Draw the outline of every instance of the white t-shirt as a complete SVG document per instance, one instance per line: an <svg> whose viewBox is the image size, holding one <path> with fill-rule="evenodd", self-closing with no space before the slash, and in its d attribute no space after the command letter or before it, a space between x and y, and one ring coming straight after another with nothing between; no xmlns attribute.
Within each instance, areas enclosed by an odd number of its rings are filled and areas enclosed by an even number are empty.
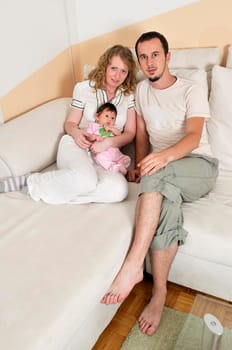
<svg viewBox="0 0 232 350"><path fill-rule="evenodd" d="M185 79L177 77L176 82L168 88L164 89L157 89L152 87L148 79L142 81L137 85L136 96L136 112L143 117L146 123L147 130L150 138L150 142L153 148L153 151L158 152L177 143L185 134L186 119L193 117L201 117L210 118L208 101L206 92L195 82ZM208 141L205 126L204 127L199 147L191 152L207 155L212 155Z"/></svg>
<svg viewBox="0 0 232 350"><path fill-rule="evenodd" d="M95 90L93 81L88 80L84 81L76 84L74 88L72 101L71 103L71 107L78 108L83 110L83 116L80 125L83 128L87 128L89 122L94 122L96 117L96 112L98 108L103 104L107 102L107 96L105 90L101 89ZM134 108L134 94L124 95L122 89L118 89L115 97L110 101L117 107L116 127L122 131L126 122L127 118L127 112L129 108Z"/></svg>

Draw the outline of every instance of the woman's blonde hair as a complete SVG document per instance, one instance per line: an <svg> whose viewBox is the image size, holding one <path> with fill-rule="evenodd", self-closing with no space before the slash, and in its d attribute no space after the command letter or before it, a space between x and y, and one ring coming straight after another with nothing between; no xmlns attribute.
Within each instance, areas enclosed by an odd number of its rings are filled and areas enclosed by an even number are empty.
<svg viewBox="0 0 232 350"><path fill-rule="evenodd" d="M128 69L128 75L121 87L124 91L125 94L129 94L135 91L136 84L136 80L137 66L133 57L133 55L130 49L121 45L116 45L110 48L98 59L97 67L90 72L87 79L93 80L95 84L95 89L103 88L106 82L105 79L106 71L107 67L111 62L112 57L119 56L127 67Z"/></svg>

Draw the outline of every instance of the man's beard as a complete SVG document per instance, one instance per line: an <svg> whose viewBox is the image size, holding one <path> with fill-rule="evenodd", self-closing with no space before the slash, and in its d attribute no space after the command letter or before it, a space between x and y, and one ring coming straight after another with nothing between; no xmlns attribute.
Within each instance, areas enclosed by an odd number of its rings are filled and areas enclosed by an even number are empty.
<svg viewBox="0 0 232 350"><path fill-rule="evenodd" d="M155 82L159 80L160 78L160 76L155 76L157 77L152 77L154 78L150 77L148 78L150 82Z"/></svg>

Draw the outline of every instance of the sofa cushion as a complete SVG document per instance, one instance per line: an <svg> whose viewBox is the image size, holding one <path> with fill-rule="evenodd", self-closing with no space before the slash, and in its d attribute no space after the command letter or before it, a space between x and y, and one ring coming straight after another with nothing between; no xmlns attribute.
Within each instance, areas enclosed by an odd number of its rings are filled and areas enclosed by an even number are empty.
<svg viewBox="0 0 232 350"><path fill-rule="evenodd" d="M232 172L225 170L221 170L214 189L207 195L191 203L183 203L184 222L184 226L189 233L186 244L180 247L181 252L184 253L219 264L221 264L232 267L232 260L231 249L232 241L231 228L232 206Z"/></svg>
<svg viewBox="0 0 232 350"><path fill-rule="evenodd" d="M228 52L226 64L226 67L232 68L232 46L231 44L228 48Z"/></svg>
<svg viewBox="0 0 232 350"><path fill-rule="evenodd" d="M174 49L170 49L171 55L171 59L169 65L170 68L184 68L199 69L203 69L207 71L211 70L214 65L220 63L221 57L221 53L220 48L214 47L204 47L202 48L196 48ZM134 47L131 50L135 56L136 56Z"/></svg>
<svg viewBox="0 0 232 350"><path fill-rule="evenodd" d="M217 64L219 65L221 60L221 52L220 48L213 47L203 48L195 48L179 49L175 49L171 50L171 60L169 66L171 69L184 67L190 69L204 69L207 73L208 89L211 90L211 78L212 70L213 66Z"/></svg>
<svg viewBox="0 0 232 350"><path fill-rule="evenodd" d="M65 118L68 112L70 102L70 98L62 98L47 103L39 107L38 107L18 118L11 120L0 127L0 179L14 175L15 176L24 174L31 172L39 171L53 163L55 161L56 157L57 148L59 140L63 133L63 127Z"/></svg>
<svg viewBox="0 0 232 350"><path fill-rule="evenodd" d="M175 49L171 49L171 60L169 66L171 68L182 68L180 67L188 68L203 69L207 71L211 71L215 64L220 64L221 57L221 53L220 48L214 47L204 47L202 48L197 48Z"/></svg>
<svg viewBox="0 0 232 350"><path fill-rule="evenodd" d="M214 66L212 73L212 86L209 100L211 113L212 117L208 122L207 126L209 135L209 141L211 145L212 151L215 157L219 158L219 167L222 169L232 170L232 145L231 141L232 129L232 105L231 101L232 79L232 69L219 66Z"/></svg>
<svg viewBox="0 0 232 350"><path fill-rule="evenodd" d="M124 259L127 252L132 238L134 218L136 193L137 188L136 184L130 184L132 189L127 200L119 203L67 205L48 205L42 201L36 202L19 192L13 192L0 195L0 206L1 210L0 221L0 272L1 346L1 350L39 350L69 349L68 343L72 336L86 323L87 340L97 330L101 321L97 317L105 314L110 307L100 304L100 300L111 284ZM97 304L102 309L97 316L94 311ZM83 350L91 347L78 345L75 349Z"/></svg>

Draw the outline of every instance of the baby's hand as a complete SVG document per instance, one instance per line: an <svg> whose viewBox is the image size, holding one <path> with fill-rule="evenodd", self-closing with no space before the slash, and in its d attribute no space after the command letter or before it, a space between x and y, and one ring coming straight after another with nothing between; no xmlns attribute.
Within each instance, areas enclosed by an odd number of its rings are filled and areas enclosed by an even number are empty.
<svg viewBox="0 0 232 350"><path fill-rule="evenodd" d="M112 127L106 125L105 127L104 125L104 128L106 132L111 131L112 131Z"/></svg>
<svg viewBox="0 0 232 350"><path fill-rule="evenodd" d="M105 138L100 135L96 135L96 139L94 139L98 142L104 141L102 140Z"/></svg>
<svg viewBox="0 0 232 350"><path fill-rule="evenodd" d="M97 140L97 136L96 135L87 133L87 137L88 141L93 142Z"/></svg>
<svg viewBox="0 0 232 350"><path fill-rule="evenodd" d="M111 131L114 136L118 136L121 135L121 131L117 128L114 126L104 126L104 127L106 131L107 132Z"/></svg>

